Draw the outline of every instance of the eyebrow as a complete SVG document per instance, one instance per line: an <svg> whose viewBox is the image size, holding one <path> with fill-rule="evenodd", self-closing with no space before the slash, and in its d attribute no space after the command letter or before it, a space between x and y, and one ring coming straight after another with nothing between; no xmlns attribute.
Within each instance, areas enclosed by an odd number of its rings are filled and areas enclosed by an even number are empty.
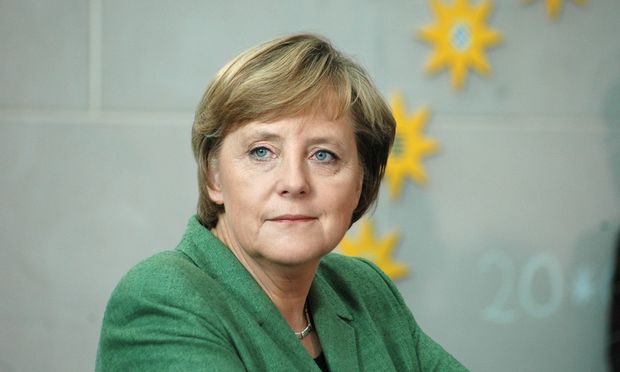
<svg viewBox="0 0 620 372"><path fill-rule="evenodd" d="M246 135L245 137L245 141L253 142L256 141L271 141L282 142L282 137L278 134L268 130L259 130L253 133ZM326 136L321 136L317 137L310 138L306 144L308 146L324 144L328 144L337 146L341 148L344 147L344 143L339 139Z"/></svg>
<svg viewBox="0 0 620 372"><path fill-rule="evenodd" d="M245 136L245 140L247 141L251 141L251 142L260 140L273 141L281 141L281 136L273 132L266 130L260 130L249 134Z"/></svg>
<svg viewBox="0 0 620 372"><path fill-rule="evenodd" d="M340 147L344 147L344 143L340 140L336 138L324 137L314 137L309 140L308 143L309 146L323 144L327 144L334 145Z"/></svg>

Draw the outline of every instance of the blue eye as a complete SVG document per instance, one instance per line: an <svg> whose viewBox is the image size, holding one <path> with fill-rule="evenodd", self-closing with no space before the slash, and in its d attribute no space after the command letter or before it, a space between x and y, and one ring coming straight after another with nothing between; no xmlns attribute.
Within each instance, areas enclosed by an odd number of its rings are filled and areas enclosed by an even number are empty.
<svg viewBox="0 0 620 372"><path fill-rule="evenodd" d="M250 153L252 156L259 160L263 160L268 158L270 155L271 151L265 147L258 147L256 148L251 150Z"/></svg>
<svg viewBox="0 0 620 372"><path fill-rule="evenodd" d="M319 161L322 162L327 162L331 161L335 159L335 155L328 151L323 150L319 150L314 154L314 158Z"/></svg>

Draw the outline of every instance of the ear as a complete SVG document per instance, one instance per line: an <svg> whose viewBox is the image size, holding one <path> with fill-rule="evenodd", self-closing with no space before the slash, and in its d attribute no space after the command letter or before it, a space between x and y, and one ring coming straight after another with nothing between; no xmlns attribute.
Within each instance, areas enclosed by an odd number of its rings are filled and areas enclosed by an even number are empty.
<svg viewBox="0 0 620 372"><path fill-rule="evenodd" d="M208 160L208 165L205 173L207 178L206 186L209 197L213 202L219 205L223 205L224 203L222 190L221 185L219 168L217 158L214 157Z"/></svg>

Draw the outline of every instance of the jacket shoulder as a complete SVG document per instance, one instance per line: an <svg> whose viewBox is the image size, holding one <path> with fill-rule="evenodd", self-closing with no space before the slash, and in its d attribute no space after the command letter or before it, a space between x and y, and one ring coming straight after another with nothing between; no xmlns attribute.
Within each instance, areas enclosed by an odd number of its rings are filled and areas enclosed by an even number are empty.
<svg viewBox="0 0 620 372"><path fill-rule="evenodd" d="M320 264L318 274L328 282L331 287L354 297L361 297L372 302L383 301L396 302L400 305L405 304L395 285L389 277L378 267L373 263L365 258L344 256L336 253L332 253L324 257Z"/></svg>
<svg viewBox="0 0 620 372"><path fill-rule="evenodd" d="M117 370L199 370L207 364L227 370L240 370L241 366L239 358L231 343L220 315L227 313L218 308L224 305L225 292L184 253L177 251L167 251L155 255L136 265L122 278L110 297L103 320L98 349L96 371Z"/></svg>
<svg viewBox="0 0 620 372"><path fill-rule="evenodd" d="M380 270L371 262L365 258L359 257L346 256L336 253L330 253L321 260L320 270L328 272L331 274L339 273L344 276L366 277L371 278L377 275Z"/></svg>
<svg viewBox="0 0 620 372"><path fill-rule="evenodd" d="M142 291L146 290L150 287L167 287L170 289L183 283L199 279L204 273L185 255L178 251L165 251L156 254L144 260L133 267L122 277L114 291L115 292L128 290L135 291Z"/></svg>
<svg viewBox="0 0 620 372"><path fill-rule="evenodd" d="M104 325L120 325L139 317L146 312L166 312L170 309L186 312L202 318L209 315L207 299L217 297L218 288L217 283L191 261L189 257L178 251L163 251L139 263L127 272L121 279L113 291L107 304L104 319Z"/></svg>
<svg viewBox="0 0 620 372"><path fill-rule="evenodd" d="M349 309L362 309L371 314L376 329L383 329L385 333L391 335L390 339L383 341L390 344L389 350L404 350L402 360L416 359L415 362L420 370L447 371L468 371L461 364L421 330L393 281L373 263L363 258L355 257L348 257L336 254L330 254L323 259L319 268L320 275L337 294L339 298L346 302Z"/></svg>

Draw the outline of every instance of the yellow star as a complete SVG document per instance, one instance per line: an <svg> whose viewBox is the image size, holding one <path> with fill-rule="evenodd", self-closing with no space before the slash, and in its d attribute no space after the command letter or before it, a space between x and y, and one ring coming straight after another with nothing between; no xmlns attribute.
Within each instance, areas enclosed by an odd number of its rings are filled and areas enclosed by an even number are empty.
<svg viewBox="0 0 620 372"><path fill-rule="evenodd" d="M491 4L490 0L485 1L478 6L470 6L467 0L454 0L452 7L442 4L440 0L430 0L431 7L437 18L437 24L423 28L419 32L419 37L426 42L434 44L434 53L430 58L426 66L426 70L433 73L445 67L451 67L452 86L456 89L461 89L464 84L468 68L472 67L482 75L489 75L491 68L484 54L484 48L497 44L501 41L501 34L487 27L485 21L491 9Z"/></svg>
<svg viewBox="0 0 620 372"><path fill-rule="evenodd" d="M546 7L548 16L552 19L557 19L563 4L563 0L546 0ZM585 5L587 0L572 0L577 4L581 6ZM524 3L530 4L535 0L523 0Z"/></svg>
<svg viewBox="0 0 620 372"><path fill-rule="evenodd" d="M393 280L406 276L409 271L405 265L393 261L390 255L398 240L397 234L394 231L379 241L375 239L373 226L369 219L362 219L360 222L358 239L353 239L346 237L342 240L340 247L343 254L350 256L357 256L365 258L373 262Z"/></svg>
<svg viewBox="0 0 620 372"><path fill-rule="evenodd" d="M393 97L391 105L393 114L396 121L396 133L394 143L386 167L386 178L390 184L390 197L393 199L400 196L404 178L409 176L418 183L423 184L427 181L427 177L422 162L423 157L436 152L438 148L438 143L433 140L425 138L421 133L429 114L426 108L421 109L411 116L407 115L404 105L404 99L402 94L398 93Z"/></svg>

